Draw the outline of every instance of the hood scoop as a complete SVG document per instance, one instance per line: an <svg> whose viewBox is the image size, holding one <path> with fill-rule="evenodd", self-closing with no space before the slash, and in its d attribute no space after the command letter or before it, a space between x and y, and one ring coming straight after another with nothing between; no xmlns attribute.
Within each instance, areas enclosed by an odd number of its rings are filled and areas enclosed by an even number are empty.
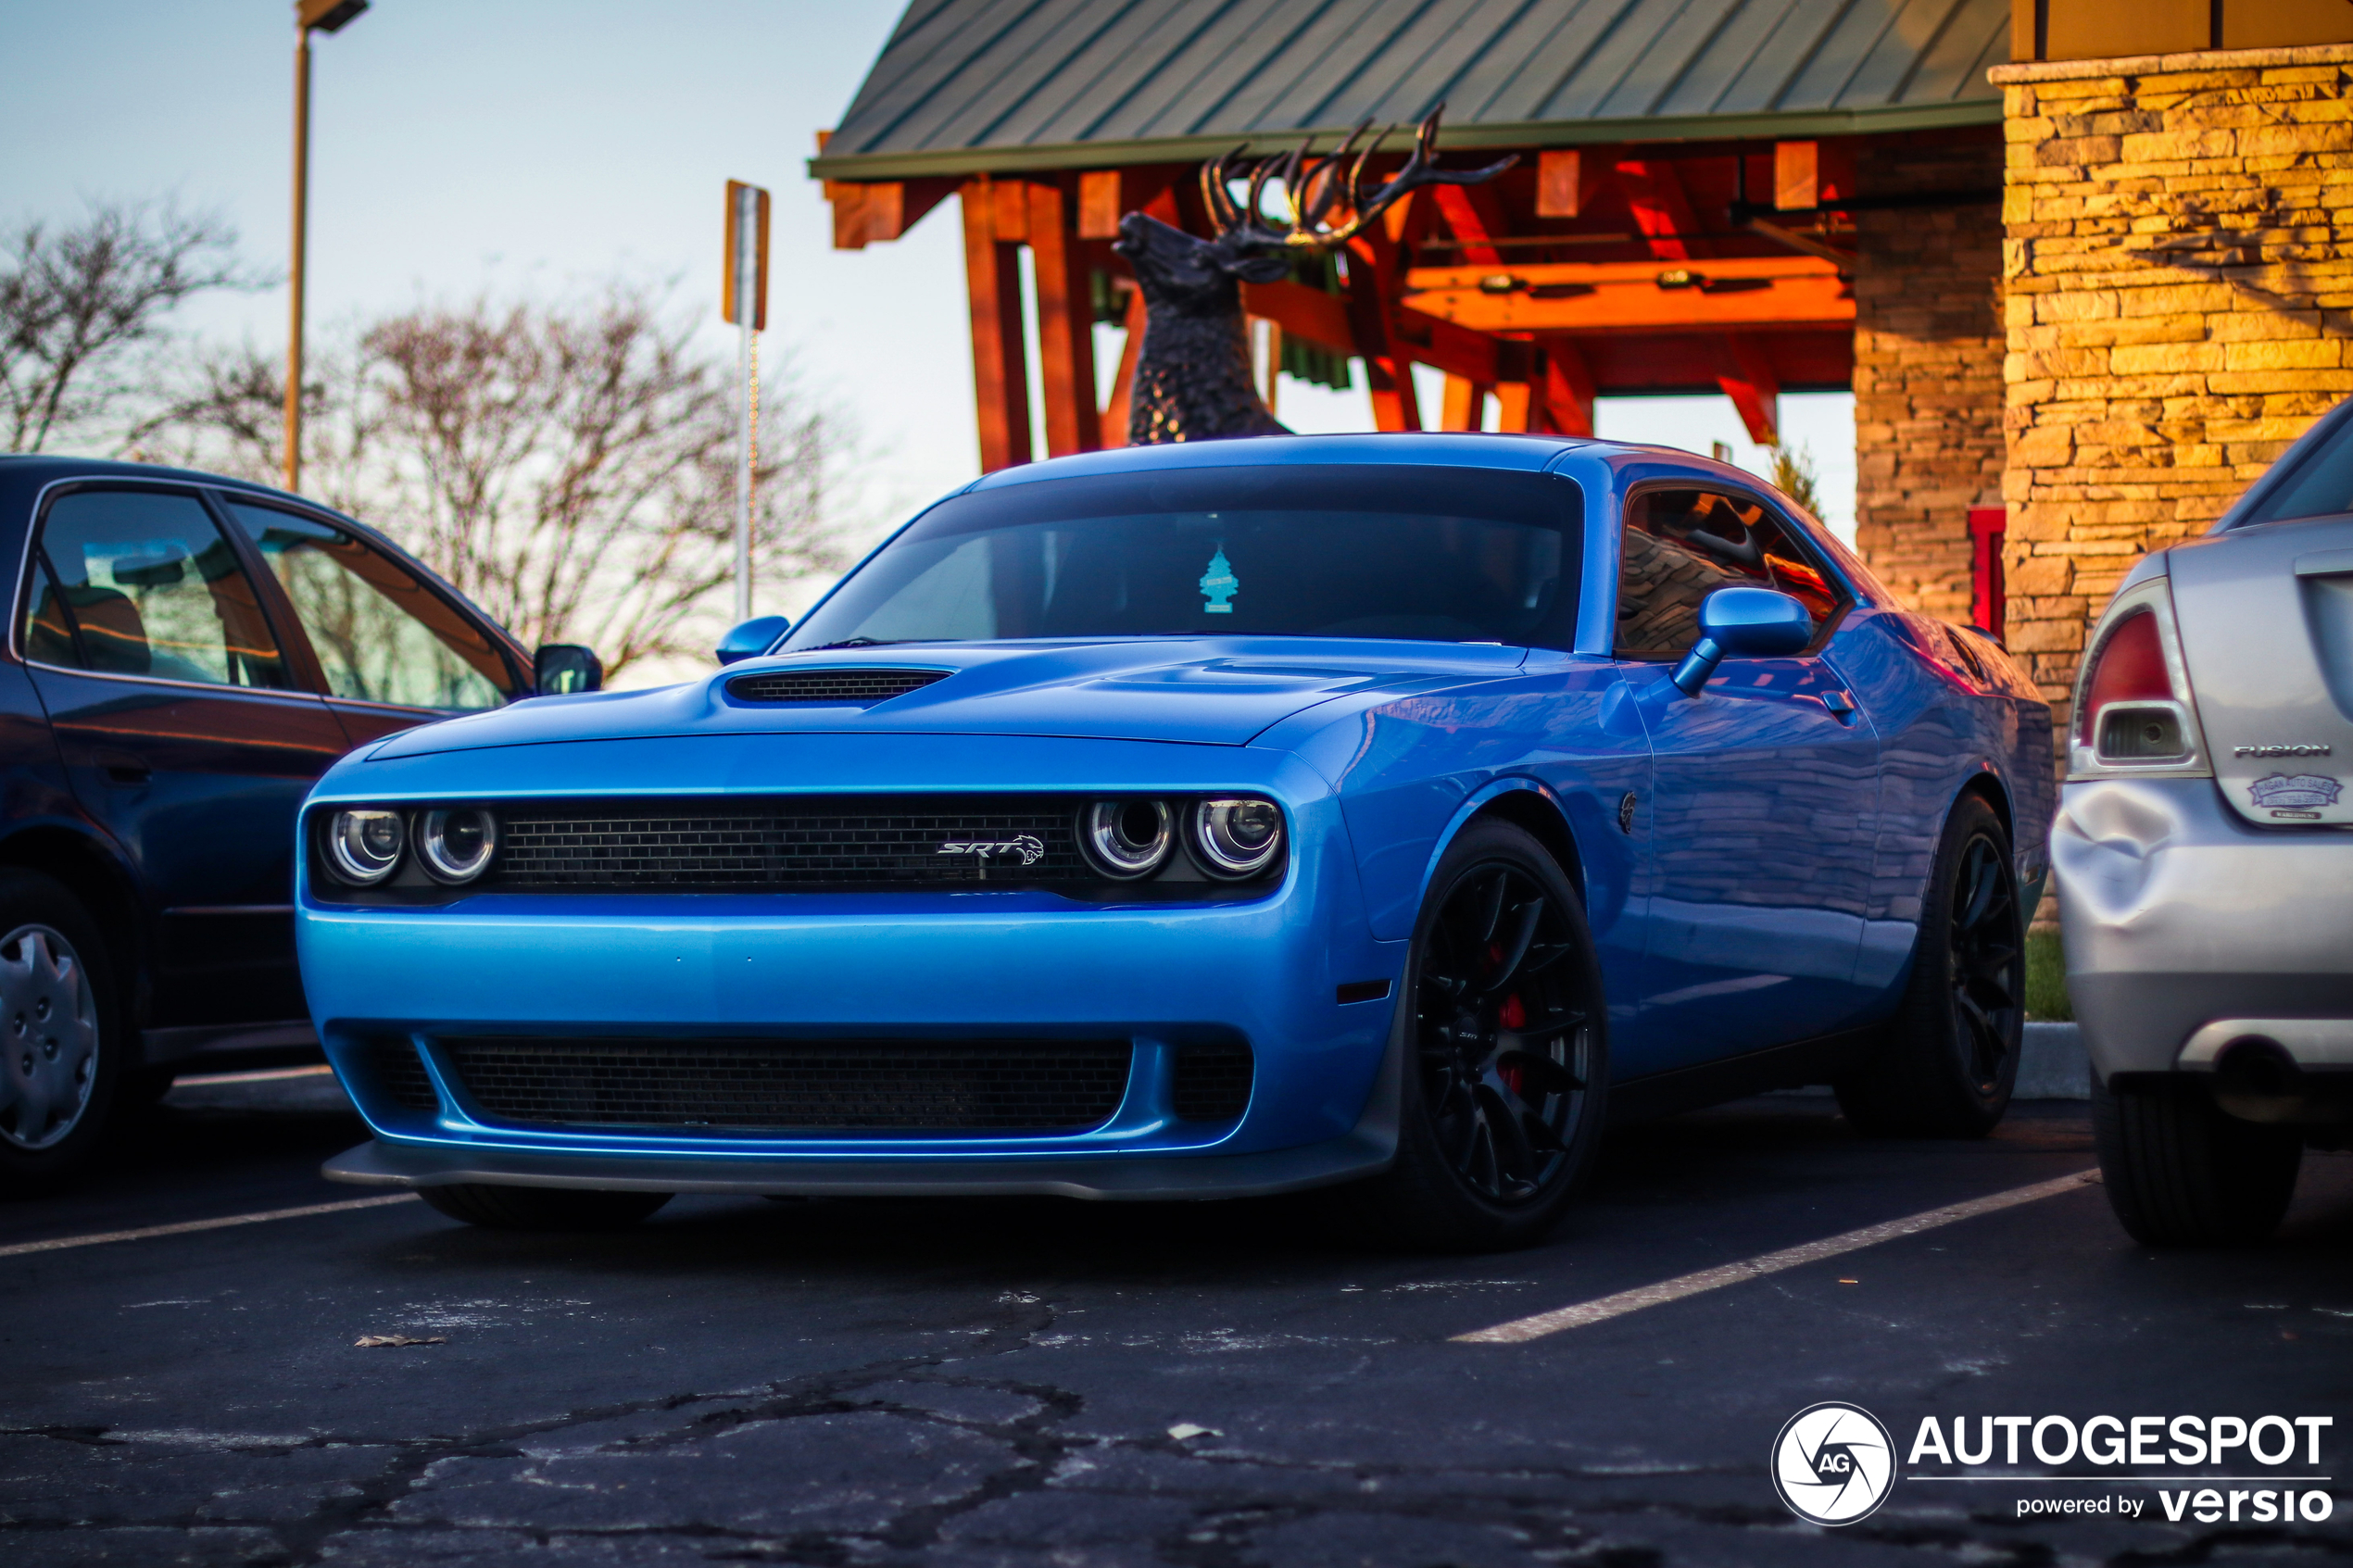
<svg viewBox="0 0 2353 1568"><path fill-rule="evenodd" d="M736 702L753 704L811 704L841 705L875 703L901 696L944 679L950 671L936 670L889 669L862 666L811 670L769 671L736 676L724 683L727 696Z"/></svg>

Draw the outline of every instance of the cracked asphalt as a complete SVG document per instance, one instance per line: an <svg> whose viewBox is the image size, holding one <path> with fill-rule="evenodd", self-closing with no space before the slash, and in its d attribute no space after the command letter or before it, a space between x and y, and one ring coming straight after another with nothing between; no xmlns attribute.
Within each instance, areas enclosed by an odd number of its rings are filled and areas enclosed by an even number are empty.
<svg viewBox="0 0 2353 1568"><path fill-rule="evenodd" d="M9 1564L1015 1564L1327 1565L2300 1562L2353 1559L2353 1509L2296 1525L2167 1523L2150 1485L1898 1482L1878 1513L1837 1531L1803 1524L1775 1500L1767 1455L1785 1420L1823 1399L1861 1403L1906 1444L1924 1415L2334 1414L2324 1469L2343 1486L2353 1409L2353 1156L2314 1155L2281 1239L2252 1253L2155 1255L2128 1242L2095 1186L1516 1346L1450 1343L1472 1329L2091 1167L2081 1104L2026 1105L1982 1145L1875 1143L1853 1136L1826 1099L1776 1097L1615 1134L1592 1196L1543 1248L1479 1259L1397 1256L1346 1242L1312 1202L1134 1207L1038 1200L770 1202L682 1198L634 1233L523 1237L468 1230L415 1203L0 1259L0 1561ZM127 1145L120 1170L72 1194L0 1205L0 1246L338 1199L315 1166L359 1135L324 1084L182 1087ZM2145 1499L2147 1516L2016 1517L2027 1495ZM440 1342L360 1349L378 1334Z"/></svg>

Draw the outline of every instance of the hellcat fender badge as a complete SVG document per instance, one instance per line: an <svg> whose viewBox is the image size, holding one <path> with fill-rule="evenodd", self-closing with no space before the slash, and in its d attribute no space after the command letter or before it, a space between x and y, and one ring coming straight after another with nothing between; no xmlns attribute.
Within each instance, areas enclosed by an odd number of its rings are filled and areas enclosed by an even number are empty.
<svg viewBox="0 0 2353 1568"><path fill-rule="evenodd" d="M1045 854L1045 846L1037 836L1024 834L1013 839L997 841L950 841L940 844L935 853L944 855L970 855L985 860L1000 856L1017 857L1024 866L1034 864Z"/></svg>
<svg viewBox="0 0 2353 1568"><path fill-rule="evenodd" d="M2311 809L2336 805L2342 791L2341 783L2334 777L2310 774L2287 775L2276 772L2252 782L2247 787L2254 806L2273 810L2274 814L2304 818Z"/></svg>
<svg viewBox="0 0 2353 1568"><path fill-rule="evenodd" d="M2242 759L2264 759L2331 755L2332 747L2328 743L2292 743L2288 744L2248 745L2233 746L2233 756Z"/></svg>

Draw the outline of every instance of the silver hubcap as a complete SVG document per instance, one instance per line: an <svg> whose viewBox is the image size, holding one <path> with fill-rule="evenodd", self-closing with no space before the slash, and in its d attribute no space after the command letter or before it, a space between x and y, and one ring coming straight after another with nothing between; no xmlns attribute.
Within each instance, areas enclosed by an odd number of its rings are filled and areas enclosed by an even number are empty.
<svg viewBox="0 0 2353 1568"><path fill-rule="evenodd" d="M0 944L0 1137L18 1148L39 1149L57 1145L72 1132L87 1107L96 1071L99 1034L94 997L78 953L61 934L44 925L30 924L14 929Z"/></svg>

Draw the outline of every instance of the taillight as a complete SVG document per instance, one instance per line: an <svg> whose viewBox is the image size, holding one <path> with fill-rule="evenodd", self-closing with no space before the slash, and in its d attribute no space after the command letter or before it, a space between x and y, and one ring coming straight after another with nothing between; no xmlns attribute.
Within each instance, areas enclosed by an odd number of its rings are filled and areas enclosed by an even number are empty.
<svg viewBox="0 0 2353 1568"><path fill-rule="evenodd" d="M2130 609L2112 622L2095 648L2081 682L2076 725L2076 744L2093 753L2089 760L2102 764L2179 764L2188 759L2195 748L2184 691L2179 690L2169 662L2158 606L2153 603Z"/></svg>
<svg viewBox="0 0 2353 1568"><path fill-rule="evenodd" d="M2155 613L2143 609L2122 619L2095 650L2085 685L2085 697L2079 719L2079 736L2088 744L2094 738L2096 717L2111 704L2134 699L2178 700L2168 672Z"/></svg>

